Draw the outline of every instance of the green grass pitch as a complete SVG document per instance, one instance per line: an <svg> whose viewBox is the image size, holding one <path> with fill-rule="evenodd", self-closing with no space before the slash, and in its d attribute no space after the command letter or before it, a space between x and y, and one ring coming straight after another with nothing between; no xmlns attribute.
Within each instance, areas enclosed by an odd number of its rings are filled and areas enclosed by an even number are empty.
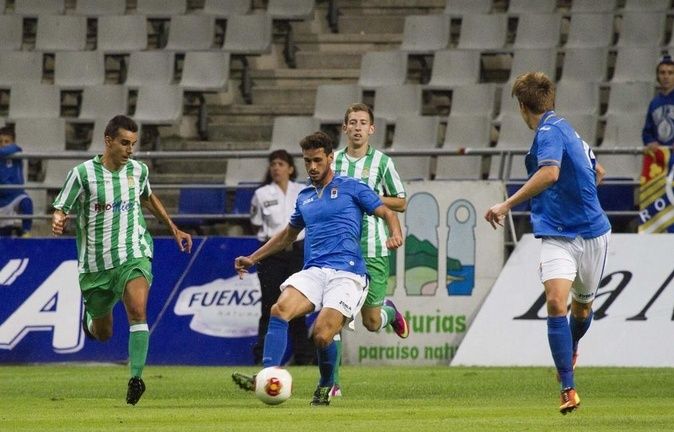
<svg viewBox="0 0 674 432"><path fill-rule="evenodd" d="M284 404L274 407L264 405L250 394L236 388L229 378L235 367L171 367L147 366L144 375L147 391L137 406L127 406L125 400L127 368L123 366L77 365L37 365L33 366L0 366L0 431L152 431L294 431L305 432L332 431L434 431L674 431L674 369L650 368L584 368L580 365L576 375L577 386L582 402L579 410L563 417L557 410L559 399L554 370L550 368L346 367L342 371L345 397L334 399L329 407L313 408L308 403L315 387L318 371L316 367L289 367L294 379L293 397ZM236 370L253 373L257 368L245 367Z"/></svg>

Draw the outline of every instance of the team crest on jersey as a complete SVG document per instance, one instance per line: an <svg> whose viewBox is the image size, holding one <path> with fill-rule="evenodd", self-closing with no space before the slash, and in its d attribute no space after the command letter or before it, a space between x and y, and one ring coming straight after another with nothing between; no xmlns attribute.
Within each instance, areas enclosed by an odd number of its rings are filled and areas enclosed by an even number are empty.
<svg viewBox="0 0 674 432"><path fill-rule="evenodd" d="M130 176L127 177L128 185L130 187L135 187L135 182L134 177Z"/></svg>
<svg viewBox="0 0 674 432"><path fill-rule="evenodd" d="M370 176L370 172L368 168L364 168L362 171L361 177L366 178L368 178Z"/></svg>
<svg viewBox="0 0 674 432"><path fill-rule="evenodd" d="M330 198L332 199L336 199L338 196L338 188L332 188L330 192Z"/></svg>

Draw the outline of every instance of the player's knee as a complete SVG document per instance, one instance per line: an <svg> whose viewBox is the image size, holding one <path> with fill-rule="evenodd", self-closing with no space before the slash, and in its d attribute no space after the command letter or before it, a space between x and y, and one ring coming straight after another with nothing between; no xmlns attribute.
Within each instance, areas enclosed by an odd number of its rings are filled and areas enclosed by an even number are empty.
<svg viewBox="0 0 674 432"><path fill-rule="evenodd" d="M135 322L146 322L147 318L145 309L142 307L132 307L127 309L127 315L128 321L132 323Z"/></svg>
<svg viewBox="0 0 674 432"><path fill-rule="evenodd" d="M379 330L381 325L380 320L382 319L379 317L364 316L366 315L363 316L363 324L365 328L371 332L374 332Z"/></svg>
<svg viewBox="0 0 674 432"><path fill-rule="evenodd" d="M314 328L313 339L314 343L317 348L324 348L331 344L333 340L335 334L326 327L320 328Z"/></svg>
<svg viewBox="0 0 674 432"><path fill-rule="evenodd" d="M559 316L566 315L567 311L567 306L566 301L553 297L549 297L547 300L547 308L549 316Z"/></svg>
<svg viewBox="0 0 674 432"><path fill-rule="evenodd" d="M270 315L272 316L286 320L286 321L290 321L291 317L291 311L282 303L277 303L271 306Z"/></svg>

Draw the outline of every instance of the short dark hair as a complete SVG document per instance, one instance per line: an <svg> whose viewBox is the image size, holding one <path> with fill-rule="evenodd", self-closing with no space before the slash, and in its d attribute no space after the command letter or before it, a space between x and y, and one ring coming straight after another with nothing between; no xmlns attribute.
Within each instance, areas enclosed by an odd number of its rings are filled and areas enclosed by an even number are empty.
<svg viewBox="0 0 674 432"><path fill-rule="evenodd" d="M119 129L123 129L132 132L138 132L138 126L136 122L128 116L122 115L117 115L112 118L108 123L104 131L104 135L113 138L113 139L117 137Z"/></svg>
<svg viewBox="0 0 674 432"><path fill-rule="evenodd" d="M317 131L305 137L300 141L300 145L303 150L317 149L322 148L326 155L332 154L333 150L333 141L331 137L325 133L321 131Z"/></svg>
<svg viewBox="0 0 674 432"><path fill-rule="evenodd" d="M268 157L268 162L270 163L277 159L285 161L293 170L290 176L290 180L294 181L297 177L297 169L296 169L293 157L287 151L283 149L272 151ZM269 169L267 169L263 184L271 184L272 180L271 174Z"/></svg>
<svg viewBox="0 0 674 432"><path fill-rule="evenodd" d="M349 106L346 111L344 117L344 124L347 124L349 115L354 112L367 112L370 120L370 124L374 124L374 115L373 111L371 107L363 103L354 103Z"/></svg>
<svg viewBox="0 0 674 432"><path fill-rule="evenodd" d="M14 142L15 138L15 133L13 129L13 128L6 126L1 128L0 129L0 135L3 135L10 136Z"/></svg>

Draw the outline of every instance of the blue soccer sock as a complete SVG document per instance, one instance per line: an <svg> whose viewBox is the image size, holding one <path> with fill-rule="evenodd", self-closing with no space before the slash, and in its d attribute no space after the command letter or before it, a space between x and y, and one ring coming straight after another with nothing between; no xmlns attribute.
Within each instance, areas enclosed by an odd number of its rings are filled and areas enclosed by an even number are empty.
<svg viewBox="0 0 674 432"><path fill-rule="evenodd" d="M317 348L318 363L320 374L319 387L332 387L334 383L334 372L336 363L338 359L338 347L334 340L329 345L323 348Z"/></svg>
<svg viewBox="0 0 674 432"><path fill-rule="evenodd" d="M548 336L549 344L552 356L561 380L562 389L574 387L574 381L572 365L572 340L570 327L565 315L560 317L548 317L547 322Z"/></svg>
<svg viewBox="0 0 674 432"><path fill-rule="evenodd" d="M264 344L263 359L262 359L264 367L280 366L287 346L288 330L288 322L276 316L271 316L269 322Z"/></svg>
<svg viewBox="0 0 674 432"><path fill-rule="evenodd" d="M578 320L571 316L570 315L569 321L570 329L573 341L572 346L573 352L577 352L579 340L583 337L589 328L591 324L593 317L593 311L590 311L589 315L586 319L582 320Z"/></svg>

